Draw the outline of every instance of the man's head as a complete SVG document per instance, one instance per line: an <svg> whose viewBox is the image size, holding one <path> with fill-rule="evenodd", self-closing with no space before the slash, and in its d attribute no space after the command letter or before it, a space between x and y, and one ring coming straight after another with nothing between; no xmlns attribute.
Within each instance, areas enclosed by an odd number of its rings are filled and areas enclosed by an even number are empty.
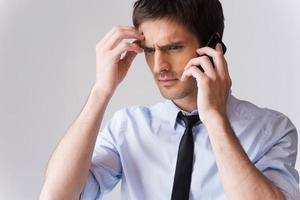
<svg viewBox="0 0 300 200"><path fill-rule="evenodd" d="M179 80L184 70L184 67L190 59L197 56L196 49L205 45L213 33L218 32L222 38L224 27L224 18L221 3L217 0L139 0L134 3L133 20L134 26L140 30L145 36L145 40L140 44L144 47L146 60L151 70L163 96L168 99L180 99L197 93L196 81L192 78L183 83ZM178 79L168 84L163 84L160 79Z"/></svg>

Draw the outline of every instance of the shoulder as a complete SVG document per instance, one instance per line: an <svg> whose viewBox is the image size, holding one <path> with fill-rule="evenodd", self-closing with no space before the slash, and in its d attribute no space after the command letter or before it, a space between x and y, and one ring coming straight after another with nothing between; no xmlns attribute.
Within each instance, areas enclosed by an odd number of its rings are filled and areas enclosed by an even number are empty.
<svg viewBox="0 0 300 200"><path fill-rule="evenodd" d="M292 134L294 138L297 137L297 133L296 129L294 125L288 116L283 113L282 112L265 107L261 107L249 101L239 99L233 96L231 101L232 101L230 109L231 109L231 120L245 127L250 127L253 129L257 129L258 132L262 133L264 138L267 140L269 139L273 141L276 141L288 134Z"/></svg>
<svg viewBox="0 0 300 200"><path fill-rule="evenodd" d="M117 118L121 118L120 117L128 120L129 119L134 119L142 116L146 116L150 114L151 114L151 107L146 106L142 105L129 105L131 106L127 106L120 109L115 112L114 117L117 116Z"/></svg>
<svg viewBox="0 0 300 200"><path fill-rule="evenodd" d="M119 121L118 122L119 127L121 127L125 128L126 124L128 124L128 122L133 123L139 122L140 123L144 122L147 123L151 122L153 118L155 118L159 117L160 110L161 112L162 110L164 105L163 101L149 106L141 105L132 105L124 107L116 111L111 119L111 120L115 121Z"/></svg>
<svg viewBox="0 0 300 200"><path fill-rule="evenodd" d="M289 123L291 123L290 119L284 114L281 112L265 107L261 107L251 102L246 100L242 100L232 96L231 98L230 111L231 117L236 120L243 120L251 122L272 124L277 123L281 121L289 121Z"/></svg>

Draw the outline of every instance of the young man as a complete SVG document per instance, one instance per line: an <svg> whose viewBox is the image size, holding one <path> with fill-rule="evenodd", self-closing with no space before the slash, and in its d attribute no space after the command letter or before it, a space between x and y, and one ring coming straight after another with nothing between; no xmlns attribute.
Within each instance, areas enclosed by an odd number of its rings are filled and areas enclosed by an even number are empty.
<svg viewBox="0 0 300 200"><path fill-rule="evenodd" d="M61 141L52 156L47 169L46 178L40 199L101 199L103 195L111 190L121 180L122 199L138 200L145 199L153 200L168 199L176 200L199 199L211 200L228 199L238 199L265 200L284 199L295 200L300 198L298 173L295 169L297 150L297 130L286 116L273 110L260 108L248 102L237 99L231 93L231 81L222 46L218 44L215 49L204 46L215 32L221 38L223 34L224 22L222 7L218 0L139 0L134 4L133 20L135 27L117 26L106 34L96 47L97 59L96 81L84 109ZM148 64L161 93L168 100L149 107L137 106L127 107L116 112L112 118L99 133L99 128L107 105L117 87L124 78L135 56L143 51ZM122 41L129 38L138 41L129 44ZM122 59L121 53L126 53Z"/></svg>

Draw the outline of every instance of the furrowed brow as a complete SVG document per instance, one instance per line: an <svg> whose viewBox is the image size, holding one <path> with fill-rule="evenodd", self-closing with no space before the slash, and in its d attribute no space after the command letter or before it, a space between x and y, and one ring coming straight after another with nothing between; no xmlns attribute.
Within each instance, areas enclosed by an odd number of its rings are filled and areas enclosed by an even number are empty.
<svg viewBox="0 0 300 200"><path fill-rule="evenodd" d="M166 49L173 46L181 46L185 44L185 42L183 41L176 41L178 42L173 42L165 45L159 46L159 45L157 46L161 49ZM146 49L148 49L152 50L156 48L152 47L147 47L142 40L139 44L141 48Z"/></svg>
<svg viewBox="0 0 300 200"><path fill-rule="evenodd" d="M172 42L172 43L160 46L158 47L161 49L168 49L169 47L178 46L182 46L186 43L182 41L177 41L179 42Z"/></svg>

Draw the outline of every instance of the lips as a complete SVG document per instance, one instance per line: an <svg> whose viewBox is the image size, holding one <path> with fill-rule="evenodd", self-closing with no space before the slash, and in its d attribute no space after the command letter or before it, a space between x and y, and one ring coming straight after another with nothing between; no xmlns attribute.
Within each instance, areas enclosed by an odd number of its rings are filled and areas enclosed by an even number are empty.
<svg viewBox="0 0 300 200"><path fill-rule="evenodd" d="M158 81L171 81L176 80L178 79L161 79Z"/></svg>
<svg viewBox="0 0 300 200"><path fill-rule="evenodd" d="M170 86L174 84L178 79L161 79L160 78L159 83L165 86Z"/></svg>

